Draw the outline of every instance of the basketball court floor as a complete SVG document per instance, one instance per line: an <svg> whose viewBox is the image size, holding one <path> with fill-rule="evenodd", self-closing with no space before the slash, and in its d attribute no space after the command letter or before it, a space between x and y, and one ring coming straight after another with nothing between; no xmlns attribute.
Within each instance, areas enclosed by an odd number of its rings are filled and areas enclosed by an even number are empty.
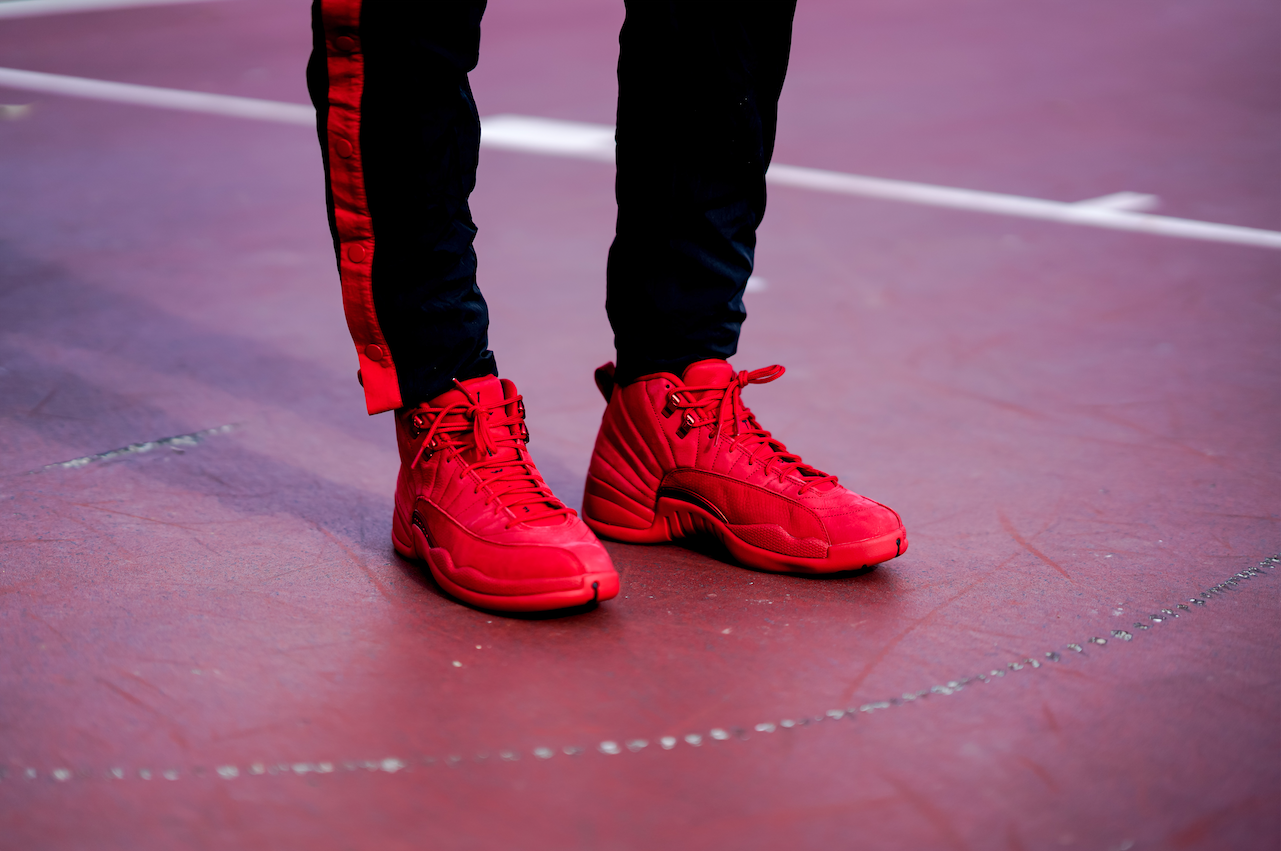
<svg viewBox="0 0 1281 851"><path fill-rule="evenodd" d="M813 579L749 572L711 546L607 546L624 580L620 597L585 612L516 618L460 606L390 547L391 494L397 463L390 417L366 417L341 307L303 78L309 38L306 0L162 3L2 0L0 30L0 848L22 849L1272 849L1281 844L1281 486L1281 93L1276 82L1281 10L1269 0L802 0L738 369L785 364L786 377L745 394L762 423L813 464L903 514L911 551L863 575ZM536 460L558 494L577 507L602 404L591 371L613 357L602 282L614 215L609 144L621 3L611 0L491 1L473 85L486 128L473 210L499 368L526 397Z"/></svg>

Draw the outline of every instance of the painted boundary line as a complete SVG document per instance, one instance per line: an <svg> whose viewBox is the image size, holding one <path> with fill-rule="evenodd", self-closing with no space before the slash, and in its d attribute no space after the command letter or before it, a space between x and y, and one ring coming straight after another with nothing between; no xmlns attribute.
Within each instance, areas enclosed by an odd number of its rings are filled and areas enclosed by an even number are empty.
<svg viewBox="0 0 1281 851"><path fill-rule="evenodd" d="M6 68L0 68L0 87L64 96L269 121L315 126L315 110L310 106L265 100L107 81Z"/></svg>
<svg viewBox="0 0 1281 851"><path fill-rule="evenodd" d="M1164 236L1276 249L1281 249L1281 232L1161 216L1124 209L1126 199L1151 197L1128 193L1071 203L866 176L774 163L766 176L775 185L875 199ZM315 126L314 110L306 105L106 81L0 67L0 87L67 96L309 126ZM482 146L532 153L613 162L614 130L609 126L514 115L495 115L482 120ZM33 2L37 0L9 0L13 2Z"/></svg>
<svg viewBox="0 0 1281 851"><path fill-rule="evenodd" d="M223 764L210 769L198 766L187 769L137 767L129 769L119 766L102 769L60 767L41 769L27 766L11 772L9 766L0 766L0 781L13 780L64 782L72 780L168 780L216 778L232 780L245 776L278 776L337 773L363 770L393 773L437 765L454 767L464 762L488 763L520 761L524 753L514 750L478 751L471 759L461 755L406 757L391 756L373 760L298 762L255 762L247 765ZM824 714L756 723L751 730L762 735L844 718L855 719L858 715L903 706L929 697L954 695L974 683L990 684L1016 671L1064 662L1064 654L1050 650L1039 657L1031 656L997 669L879 701L848 708L827 710ZM1132 630L1115 629L1110 632L1112 639L1129 642L1142 632L1192 611L1245 581L1270 575L1281 561L1279 553L1222 581L1183 603L1164 608L1133 625ZM751 736L746 728L730 727L676 736L666 735L655 739L603 740L593 747L602 755L619 755L625 750L635 753L655 744L663 750L672 750L682 743L697 748L710 741L747 740ZM578 757L593 748L577 744L559 747L534 747L528 754L538 760L551 759L559 753ZM1063 645L1068 654L1085 654L1085 645L1106 646L1109 638L1094 636L1085 641Z"/></svg>
<svg viewBox="0 0 1281 851"><path fill-rule="evenodd" d="M1117 210L1084 202L1068 203L994 193L833 172L795 166L777 164L770 167L766 179L780 185L880 199L970 211L1180 238L1219 242L1277 249L1281 247L1281 232Z"/></svg>
<svg viewBox="0 0 1281 851"><path fill-rule="evenodd" d="M852 174L774 163L767 172L767 180L776 185L883 200L1151 234L1281 249L1281 232L1152 215L1134 211L1155 202L1153 196L1125 191L1096 199L1070 203ZM614 132L610 126L513 115L496 115L483 120L482 144L505 149L613 162Z"/></svg>
<svg viewBox="0 0 1281 851"><path fill-rule="evenodd" d="M174 5L198 2L213 2L213 0L0 0L0 19L31 17L81 12L104 11L121 8L163 5Z"/></svg>

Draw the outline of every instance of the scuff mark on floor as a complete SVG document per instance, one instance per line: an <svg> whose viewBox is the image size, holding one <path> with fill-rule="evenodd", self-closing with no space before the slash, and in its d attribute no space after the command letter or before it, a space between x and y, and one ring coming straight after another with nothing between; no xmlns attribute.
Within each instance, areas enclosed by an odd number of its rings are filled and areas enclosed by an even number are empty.
<svg viewBox="0 0 1281 851"><path fill-rule="evenodd" d="M156 440L136 443L101 453L46 465L30 473L36 473L53 469L73 469L83 467L93 463L111 460L116 458L148 453L157 449L168 448L179 450L196 446L206 438L218 434L225 434L237 428L240 424L228 424L192 433L162 438Z"/></svg>

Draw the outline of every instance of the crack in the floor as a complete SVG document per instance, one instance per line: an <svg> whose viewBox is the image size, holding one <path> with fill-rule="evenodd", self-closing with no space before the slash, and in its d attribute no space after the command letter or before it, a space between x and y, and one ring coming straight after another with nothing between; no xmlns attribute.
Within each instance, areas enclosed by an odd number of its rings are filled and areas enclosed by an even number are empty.
<svg viewBox="0 0 1281 851"><path fill-rule="evenodd" d="M426 756L415 758L387 757L375 760L275 763L257 762L244 766L220 765L211 770L199 765L188 770L139 768L131 772L119 766L103 770L56 768L43 771L29 766L10 774L8 768L0 765L0 779L52 780L60 783L75 779L150 780L160 778L173 781L186 777L219 777L228 781L242 776L323 774L362 770L395 773L419 766L455 766L463 762L520 761L522 754L516 750L478 751L471 759L457 754L442 757ZM1027 657L1000 668L891 698L854 707L827 710L824 714L762 722L752 728L755 733L768 734L781 729L791 729L901 706L935 695L953 695L973 683L989 683L1026 668L1038 669L1049 663L1061 663L1065 657L1058 651L1047 651L1040 657ZM1194 610L1247 580L1266 576L1281 563L1281 554L1276 554L1181 603L1161 608L1147 617L1150 623L1135 622L1133 629L1140 632ZM672 750L681 743L698 748L707 741L746 740L750 732L742 727L713 728L707 733L688 733L682 737L662 736L656 739L603 740L594 749L604 755L618 755L624 751L639 752L654 744L664 750ZM588 748L568 744L558 749L544 746L531 749L530 755L543 761L560 753L573 757L588 752ZM1082 641L1063 645L1071 654L1084 654L1085 644L1108 645L1107 637L1094 636ZM1110 631L1113 638L1128 642L1133 640L1136 634L1120 629ZM203 433L230 429L226 426Z"/></svg>
<svg viewBox="0 0 1281 851"><path fill-rule="evenodd" d="M84 467L92 463L100 462L122 457L147 453L162 448L171 448L179 451L196 446L207 437L230 432L240 425L232 423L191 433L162 438L155 440L136 443L97 454L49 464L29 472L36 473L56 469L72 469Z"/></svg>

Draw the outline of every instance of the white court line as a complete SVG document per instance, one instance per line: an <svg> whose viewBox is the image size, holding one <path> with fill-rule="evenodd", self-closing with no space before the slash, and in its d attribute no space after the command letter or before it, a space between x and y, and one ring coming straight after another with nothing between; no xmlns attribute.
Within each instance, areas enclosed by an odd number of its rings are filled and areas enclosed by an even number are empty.
<svg viewBox="0 0 1281 851"><path fill-rule="evenodd" d="M36 92L106 101L312 126L316 123L315 109L311 106L248 98L114 82L14 69L0 68L0 86Z"/></svg>
<svg viewBox="0 0 1281 851"><path fill-rule="evenodd" d="M1123 191L1096 198L1075 202L1075 206L1082 206L1138 212L1145 212L1156 208L1159 204L1159 198L1154 195L1127 191Z"/></svg>
<svg viewBox="0 0 1281 851"><path fill-rule="evenodd" d="M611 126L506 114L482 118L482 144L493 147L527 152L613 162L615 151L615 129Z"/></svg>
<svg viewBox="0 0 1281 851"><path fill-rule="evenodd" d="M1281 232L1160 216L1117 208L1135 200L1117 203L1115 195L1084 202L1069 203L851 174L774 163L769 170L766 180L779 185L862 197L1181 238L1281 249ZM315 119L311 106L0 68L0 86L46 93L311 126ZM490 147L603 161L612 161L612 126L511 115L496 115L482 120L482 144Z"/></svg>
<svg viewBox="0 0 1281 851"><path fill-rule="evenodd" d="M119 8L159 5L169 5L198 2L211 2L211 0L3 0L0 4L0 19L28 17L92 11L101 11Z"/></svg>
<svg viewBox="0 0 1281 851"><path fill-rule="evenodd" d="M903 202L1034 219L1167 236L1281 249L1281 232L1130 212L1100 207L878 178L861 176L776 164L770 168L766 178L777 184Z"/></svg>
<svg viewBox="0 0 1281 851"><path fill-rule="evenodd" d="M767 173L767 181L778 185L901 202L1167 236L1281 249L1281 232L1144 214L1132 210L1153 206L1156 196L1124 192L1076 203L1068 203L874 177L870 177L774 163ZM613 128L609 126L514 115L497 115L482 120L482 144L553 155L612 160Z"/></svg>

